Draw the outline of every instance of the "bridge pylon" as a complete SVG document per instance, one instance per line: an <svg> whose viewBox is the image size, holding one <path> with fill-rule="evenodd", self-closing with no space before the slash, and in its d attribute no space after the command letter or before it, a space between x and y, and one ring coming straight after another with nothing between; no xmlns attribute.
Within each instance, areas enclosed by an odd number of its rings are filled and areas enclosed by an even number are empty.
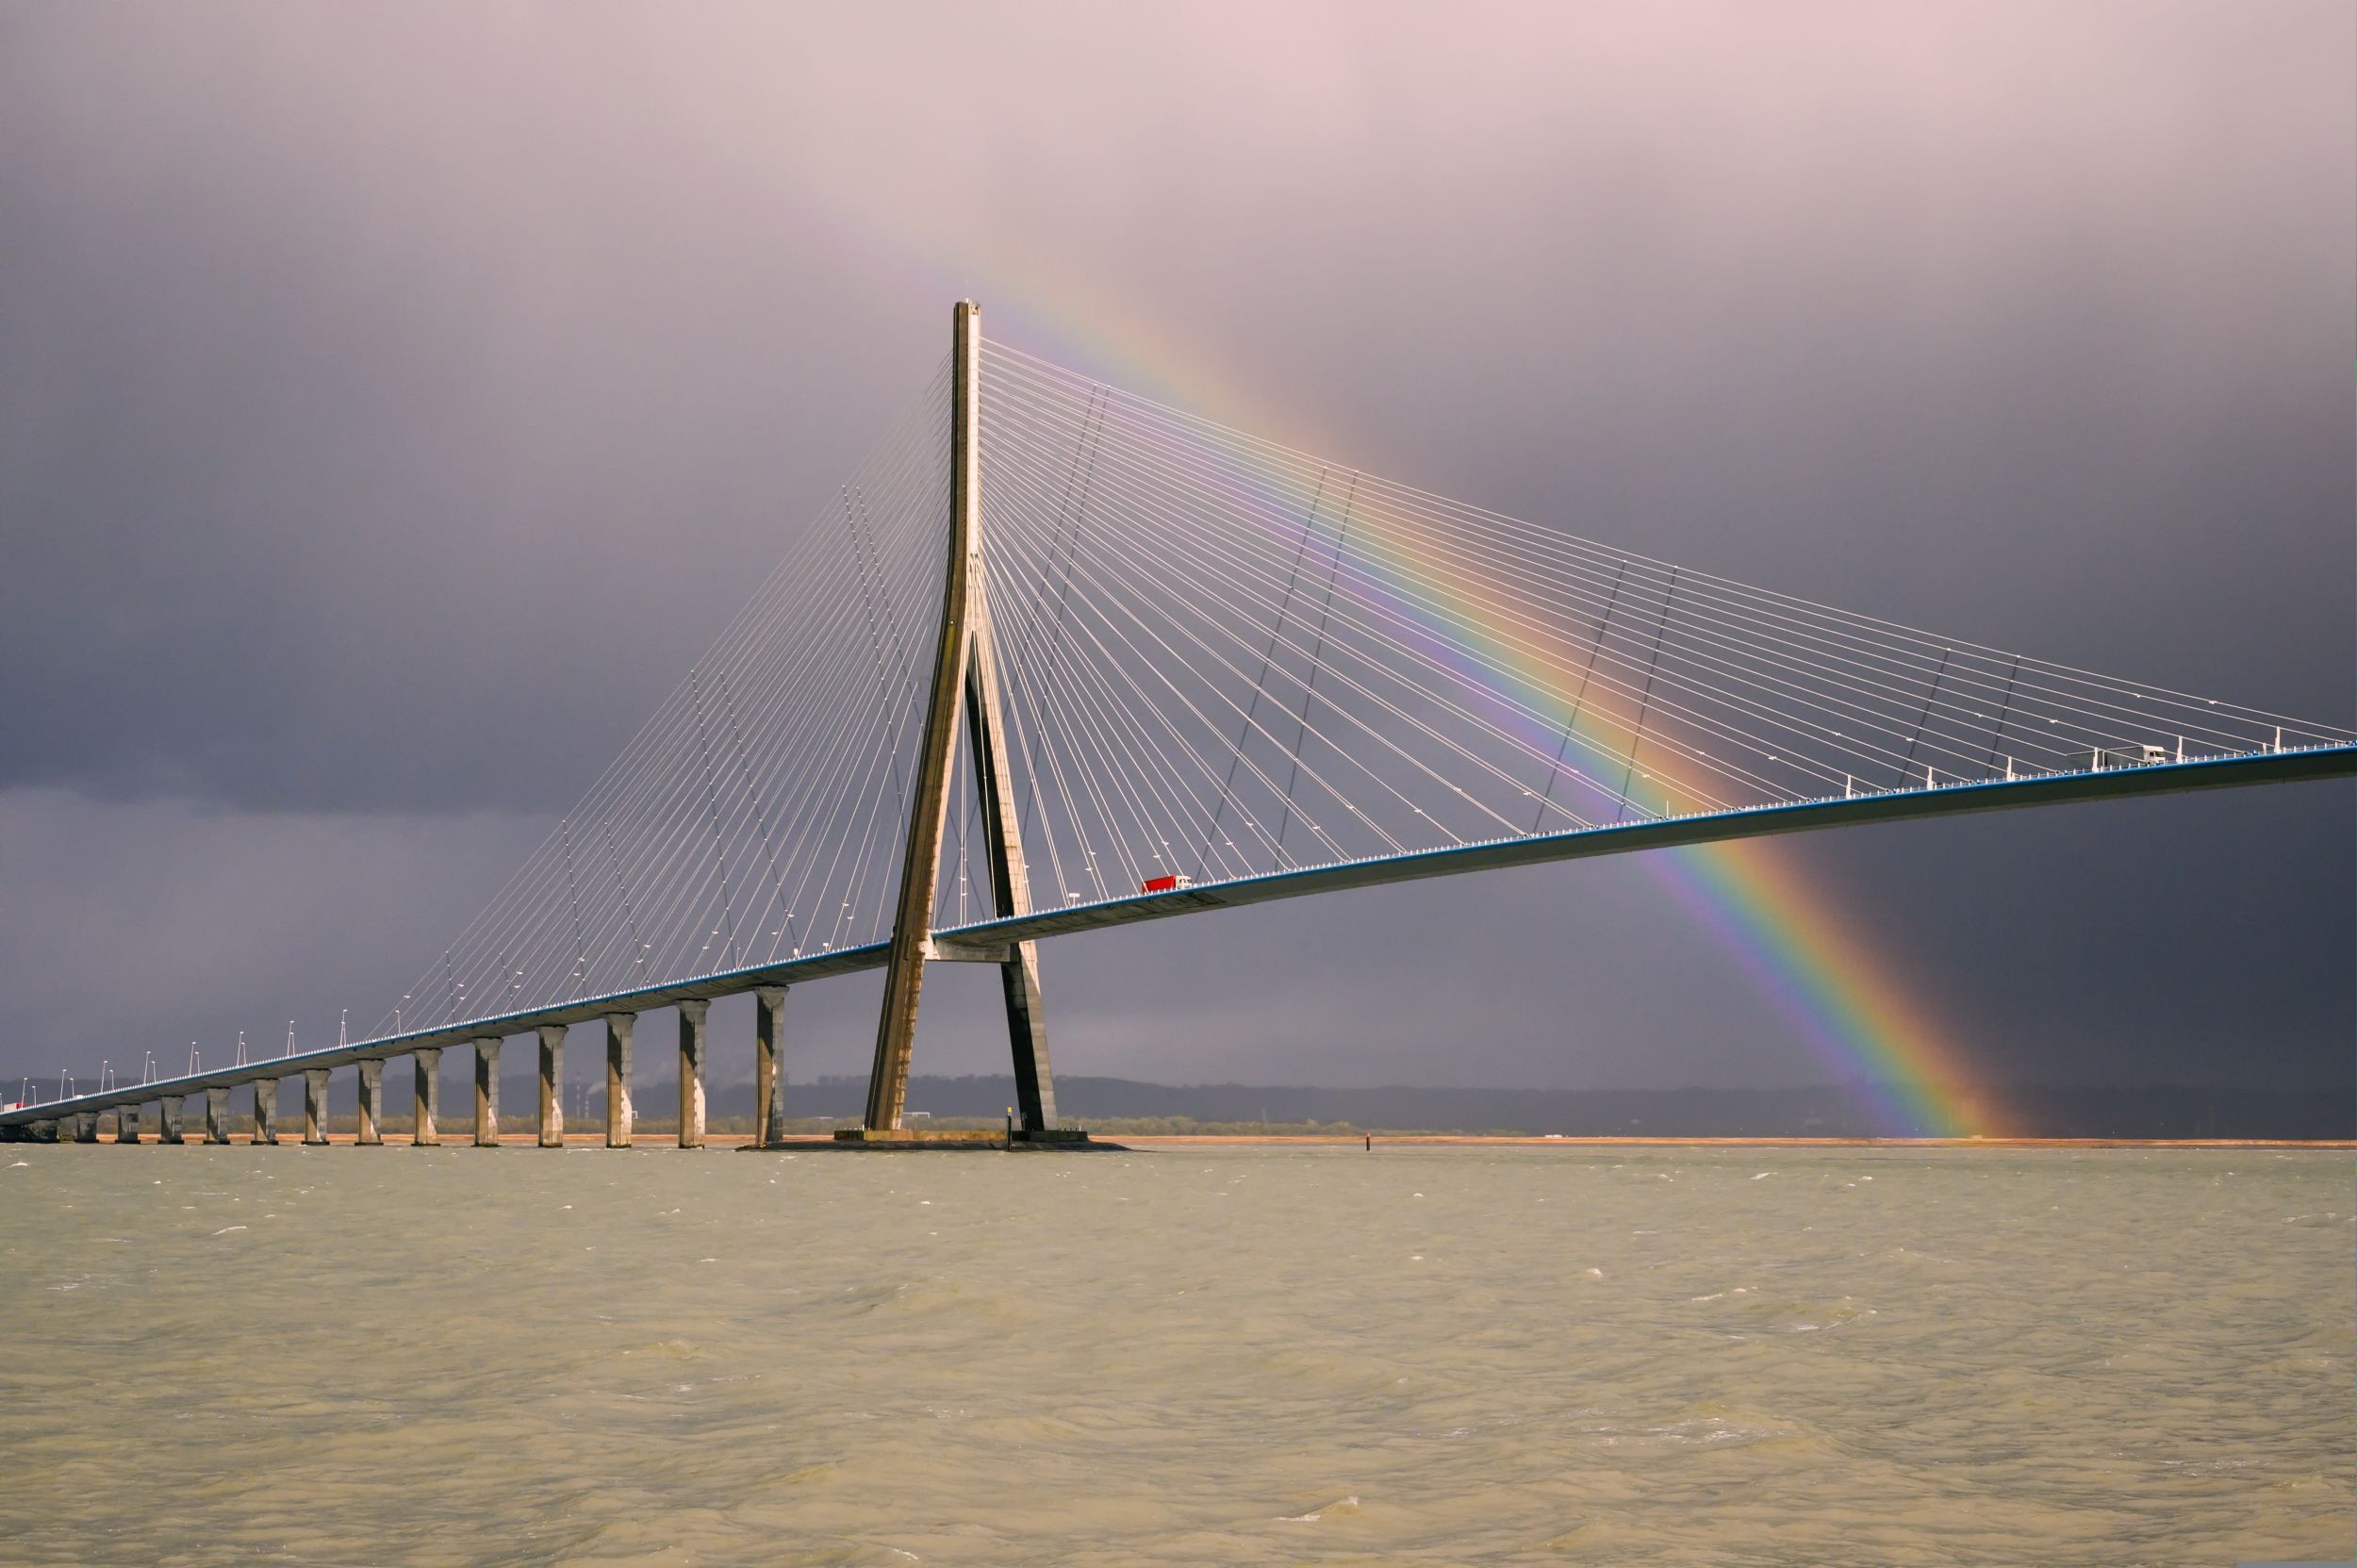
<svg viewBox="0 0 2357 1568"><path fill-rule="evenodd" d="M980 481L980 307L963 300L953 309L950 445L950 531L941 618L865 1118L868 1134L900 1131L925 965L938 956L931 927L960 719L966 723L994 910L1001 918L1031 912L1004 725L983 560ZM1056 1130L1057 1118L1035 942L1022 941L976 955L999 966L1022 1130L1036 1134Z"/></svg>

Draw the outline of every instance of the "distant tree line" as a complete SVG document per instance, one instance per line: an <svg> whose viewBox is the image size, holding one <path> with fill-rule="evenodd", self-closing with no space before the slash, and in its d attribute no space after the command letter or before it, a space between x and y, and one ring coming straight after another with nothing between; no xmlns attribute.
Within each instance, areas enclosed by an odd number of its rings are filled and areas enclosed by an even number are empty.
<svg viewBox="0 0 2357 1568"><path fill-rule="evenodd" d="M1871 1098L1842 1087L1607 1091L1395 1086L1361 1089L1222 1084L1182 1086L1067 1074L1058 1079L1059 1106L1066 1122L1113 1132L1434 1132L1689 1137L1871 1136L1883 1131L1862 1107ZM2162 1085L2129 1088L2027 1086L2002 1094L2018 1135L2051 1137L2349 1139L2357 1136L2357 1097L2346 1087L2315 1091ZM912 1078L908 1101L915 1126L997 1127L1015 1096L1010 1076ZM789 1080L786 1096L790 1130L814 1133L858 1119L865 1104L865 1081L832 1076L807 1082ZM635 1128L649 1136L676 1130L677 1081L644 1080L635 1085ZM716 1133L750 1132L754 1106L750 1083L716 1084L709 1093L708 1127ZM503 1128L521 1131L536 1124L537 1083L523 1075L502 1080ZM566 1086L568 1125L584 1131L603 1125L602 1075ZM471 1127L472 1087L445 1065L440 1119L446 1131ZM398 1063L386 1072L387 1125L399 1131L409 1117L409 1077ZM346 1132L354 1125L356 1088L350 1074L338 1074L331 1088L331 1127ZM289 1077L281 1085L281 1129L300 1129L301 1080ZM239 1115L245 1114L243 1090L233 1098Z"/></svg>

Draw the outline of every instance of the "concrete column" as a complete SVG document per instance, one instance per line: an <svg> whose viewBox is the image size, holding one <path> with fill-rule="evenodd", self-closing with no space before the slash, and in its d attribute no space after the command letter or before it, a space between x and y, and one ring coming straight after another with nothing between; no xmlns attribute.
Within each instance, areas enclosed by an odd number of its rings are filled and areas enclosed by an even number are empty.
<svg viewBox="0 0 2357 1568"><path fill-rule="evenodd" d="M305 1146L324 1146L328 1141L324 1131L324 1124L328 1115L329 1072L322 1067L305 1070L305 1130L303 1141Z"/></svg>
<svg viewBox="0 0 2357 1568"><path fill-rule="evenodd" d="M412 1051L415 1087L415 1114L413 1144L420 1147L435 1147L439 1143L436 1121L438 1103L438 1069L440 1048L422 1048Z"/></svg>
<svg viewBox="0 0 2357 1568"><path fill-rule="evenodd" d="M475 1113L473 1145L478 1147L494 1147L498 1146L499 1086L498 1081L500 1059L503 1039L500 1037L483 1037L475 1041L474 1107Z"/></svg>
<svg viewBox="0 0 2357 1568"><path fill-rule="evenodd" d="M865 1129L878 1131L900 1129L948 814L950 778L970 652L968 611L972 586L982 574L978 400L981 343L978 305L963 300L954 306L949 431L949 521L945 582L923 738L914 763L914 789L906 823L904 855L865 1118Z"/></svg>
<svg viewBox="0 0 2357 1568"><path fill-rule="evenodd" d="M383 1141L381 1127L382 1108L382 1079L385 1063L382 1059L367 1059L356 1064L359 1072L356 1144L362 1146L381 1146Z"/></svg>
<svg viewBox="0 0 2357 1568"><path fill-rule="evenodd" d="M181 1145L184 1141L184 1121L185 1104L183 1097L172 1094L163 1099L159 1108L159 1141L167 1145Z"/></svg>
<svg viewBox="0 0 2357 1568"><path fill-rule="evenodd" d="M564 1047L568 1030L561 1025L545 1025L538 1028L538 1147L563 1147L564 1125L562 1102Z"/></svg>
<svg viewBox="0 0 2357 1568"><path fill-rule="evenodd" d="M228 1107L229 1091L226 1086L209 1087L206 1090L206 1134L204 1142L209 1145L225 1145L229 1142L228 1130L229 1112Z"/></svg>
<svg viewBox="0 0 2357 1568"><path fill-rule="evenodd" d="M117 1108L117 1132L116 1143L121 1144L137 1144L140 1141L140 1105L128 1104Z"/></svg>
<svg viewBox="0 0 2357 1568"><path fill-rule="evenodd" d="M757 988L754 1147L774 1147L781 1141L783 1114L783 1076L780 1070L783 1007L786 992L785 987Z"/></svg>
<svg viewBox="0 0 2357 1568"><path fill-rule="evenodd" d="M606 1072L606 1147L629 1147L632 1144L633 1107L631 1098L632 1048L635 1014L618 1013L605 1015L607 1030Z"/></svg>
<svg viewBox="0 0 2357 1568"><path fill-rule="evenodd" d="M80 1144L95 1144L98 1140L98 1114L92 1110L75 1113L74 1119L74 1141Z"/></svg>
<svg viewBox="0 0 2357 1568"><path fill-rule="evenodd" d="M681 1148L700 1148L703 1147L706 1125L706 1098L704 1080L709 1000L689 998L677 1003L679 1025L679 1087L680 1108L678 1144Z"/></svg>
<svg viewBox="0 0 2357 1568"><path fill-rule="evenodd" d="M253 1086L254 1098L254 1144L276 1146L278 1140L275 1130L275 1116L280 1081L273 1078L255 1081Z"/></svg>

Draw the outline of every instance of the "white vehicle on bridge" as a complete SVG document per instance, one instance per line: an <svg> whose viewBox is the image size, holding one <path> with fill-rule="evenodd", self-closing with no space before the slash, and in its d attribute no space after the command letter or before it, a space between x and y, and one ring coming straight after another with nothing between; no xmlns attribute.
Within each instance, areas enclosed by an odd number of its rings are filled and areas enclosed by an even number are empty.
<svg viewBox="0 0 2357 1568"><path fill-rule="evenodd" d="M2130 744L2095 748L2079 753L2074 760L2080 770L2091 772L2116 768L2161 765L2172 760L2166 748L2150 744Z"/></svg>

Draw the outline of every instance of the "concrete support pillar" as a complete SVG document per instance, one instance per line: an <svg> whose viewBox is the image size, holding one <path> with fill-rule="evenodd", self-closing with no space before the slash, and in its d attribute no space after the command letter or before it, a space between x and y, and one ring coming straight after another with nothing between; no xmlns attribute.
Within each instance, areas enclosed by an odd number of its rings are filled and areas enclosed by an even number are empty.
<svg viewBox="0 0 2357 1568"><path fill-rule="evenodd" d="M950 526L941 622L923 739L915 761L915 790L907 821L903 866L864 1125L870 1131L898 1130L901 1124L921 986L931 942L931 918L946 827L959 715L964 714L995 909L1000 917L1029 913L1030 900L1014 773L1007 750L984 563L980 460L980 307L961 301L954 311L950 421ZM1022 942L1000 966L1023 1129L1041 1132L1058 1127L1034 946Z"/></svg>
<svg viewBox="0 0 2357 1568"><path fill-rule="evenodd" d="M949 520L945 582L923 737L914 763L914 789L906 823L903 862L864 1125L871 1132L900 1129L938 876L959 716L970 656L969 605L981 565L979 431L980 327L978 305L963 300L954 306L950 392Z"/></svg>
<svg viewBox="0 0 2357 1568"><path fill-rule="evenodd" d="M272 1078L255 1081L253 1086L254 1099L254 1131L253 1142L258 1145L276 1145L278 1140L275 1129L275 1118L280 1080Z"/></svg>
<svg viewBox="0 0 2357 1568"><path fill-rule="evenodd" d="M173 1095L165 1098L159 1106L159 1142L168 1145L181 1145L184 1141L184 1122L185 1103L182 1096Z"/></svg>
<svg viewBox="0 0 2357 1568"><path fill-rule="evenodd" d="M438 1069L441 1051L439 1048L422 1048L413 1051L415 1096L415 1114L413 1144L420 1147L435 1147L439 1143L436 1122L438 1104Z"/></svg>
<svg viewBox="0 0 2357 1568"><path fill-rule="evenodd" d="M700 1148L703 1146L706 1125L706 1098L704 1080L709 1000L689 998L677 1003L679 1025L679 1113L678 1144L681 1148Z"/></svg>
<svg viewBox="0 0 2357 1568"><path fill-rule="evenodd" d="M538 1028L538 1147L563 1147L564 1125L562 1101L563 1082L563 1054L568 1029L562 1025L545 1025Z"/></svg>
<svg viewBox="0 0 2357 1568"><path fill-rule="evenodd" d="M635 1014L619 1013L604 1015L607 1028L606 1051L606 1113L605 1144L608 1148L625 1148L632 1146L633 1107L631 1098L632 1048Z"/></svg>
<svg viewBox="0 0 2357 1568"><path fill-rule="evenodd" d="M783 1006L786 994L785 987L757 988L754 1147L775 1147L781 1140L784 1110L783 1077L781 1057Z"/></svg>
<svg viewBox="0 0 2357 1568"><path fill-rule="evenodd" d="M358 1062L357 1132L355 1142L361 1146L381 1146L383 1141L381 1127L382 1110L382 1079L385 1063L381 1058Z"/></svg>
<svg viewBox="0 0 2357 1568"><path fill-rule="evenodd" d="M228 1130L228 1107L229 1090L226 1086L209 1087L206 1090L206 1132L204 1143L210 1145L225 1145L229 1142Z"/></svg>
<svg viewBox="0 0 2357 1568"><path fill-rule="evenodd" d="M140 1142L140 1107L136 1104L127 1104L118 1108L116 1143L121 1144L137 1144Z"/></svg>
<svg viewBox="0 0 2357 1568"><path fill-rule="evenodd" d="M75 1113L74 1119L74 1141L80 1144L94 1144L98 1142L98 1114L92 1110Z"/></svg>
<svg viewBox="0 0 2357 1568"><path fill-rule="evenodd" d="M475 1040L474 1107L475 1112L473 1144L476 1147L494 1147L498 1146L499 1089L499 1065L503 1038L485 1037Z"/></svg>
<svg viewBox="0 0 2357 1568"><path fill-rule="evenodd" d="M329 1072L324 1067L305 1070L305 1128L303 1141L305 1146L315 1147L323 1146L328 1142L324 1130L328 1114Z"/></svg>

